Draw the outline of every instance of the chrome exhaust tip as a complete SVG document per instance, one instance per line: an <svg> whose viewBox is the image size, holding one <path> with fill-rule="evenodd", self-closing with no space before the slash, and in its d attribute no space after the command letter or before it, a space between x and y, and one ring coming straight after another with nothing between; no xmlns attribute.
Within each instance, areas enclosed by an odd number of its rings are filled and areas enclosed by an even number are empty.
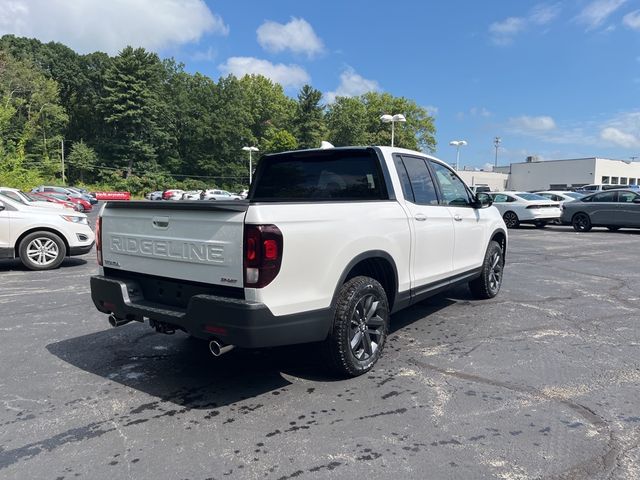
<svg viewBox="0 0 640 480"><path fill-rule="evenodd" d="M222 344L215 340L209 341L209 350L213 356L218 357L234 349L234 345L226 345Z"/></svg>
<svg viewBox="0 0 640 480"><path fill-rule="evenodd" d="M126 324L130 322L131 322L131 320L125 319L121 319L117 317L113 314L109 314L108 321L111 326L115 328Z"/></svg>

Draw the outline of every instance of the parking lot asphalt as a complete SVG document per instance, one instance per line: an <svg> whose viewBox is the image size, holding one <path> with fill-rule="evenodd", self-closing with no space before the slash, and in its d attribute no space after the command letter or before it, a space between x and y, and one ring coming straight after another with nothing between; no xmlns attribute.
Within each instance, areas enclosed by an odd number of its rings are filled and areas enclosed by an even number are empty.
<svg viewBox="0 0 640 480"><path fill-rule="evenodd" d="M640 331L638 327L640 308L640 231L575 233L565 226L544 229L512 229L502 292L491 301L474 301L464 286L392 316L392 333L383 356L373 372L358 378L338 381L325 373L311 345L255 351L237 349L219 358L211 357L204 344L179 333L172 336L157 334L146 325L135 322L113 330L91 304L88 277L96 271L95 254L65 260L59 271L29 272L16 261L0 261L0 477L4 479L139 478L203 479L384 478L421 479L640 478Z"/></svg>

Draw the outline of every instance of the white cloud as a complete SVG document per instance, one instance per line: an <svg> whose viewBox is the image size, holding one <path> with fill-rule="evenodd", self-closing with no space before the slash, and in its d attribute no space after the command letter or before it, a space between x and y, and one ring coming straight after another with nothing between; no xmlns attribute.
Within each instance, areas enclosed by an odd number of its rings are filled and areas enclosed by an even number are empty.
<svg viewBox="0 0 640 480"><path fill-rule="evenodd" d="M489 27L489 32L492 42L497 45L502 46L508 45L512 43L515 36L522 32L532 25L540 27L541 26L547 25L557 18L561 12L561 8L560 4L538 4L531 10L527 16L521 17L509 17L501 21L492 23Z"/></svg>
<svg viewBox="0 0 640 480"><path fill-rule="evenodd" d="M224 74L232 74L239 78L252 74L260 74L285 87L299 87L311 80L308 74L302 67L296 65L274 64L266 60L249 57L232 57L218 67Z"/></svg>
<svg viewBox="0 0 640 480"><path fill-rule="evenodd" d="M438 114L439 110L438 106L428 105L424 107L424 108L430 116L435 116Z"/></svg>
<svg viewBox="0 0 640 480"><path fill-rule="evenodd" d="M576 18L578 22L586 26L588 31L597 28L603 24L610 16L627 2L627 0L594 0L585 7Z"/></svg>
<svg viewBox="0 0 640 480"><path fill-rule="evenodd" d="M192 60L201 62L206 61L210 62L216 58L218 54L217 50L210 46L208 49L204 50L195 51L190 57Z"/></svg>
<svg viewBox="0 0 640 480"><path fill-rule="evenodd" d="M549 131L555 129L556 125L554 119L549 116L519 116L521 117L511 118L509 121L510 128L518 133L527 134L536 134Z"/></svg>
<svg viewBox="0 0 640 480"><path fill-rule="evenodd" d="M600 138L611 144L626 148L640 148L640 138L635 132L640 132L640 111L628 112L620 114L606 122L602 127L600 131Z"/></svg>
<svg viewBox="0 0 640 480"><path fill-rule="evenodd" d="M603 129L600 133L600 138L606 141L614 144L621 147L628 148L633 148L640 147L640 140L635 135L628 133L622 131L614 127L608 127Z"/></svg>
<svg viewBox="0 0 640 480"><path fill-rule="evenodd" d="M534 24L539 26L546 25L550 23L558 17L561 11L561 7L560 4L548 5L541 4L534 7L531 12L529 16L529 20Z"/></svg>
<svg viewBox="0 0 640 480"><path fill-rule="evenodd" d="M82 53L101 51L114 54L128 45L155 50L174 45L184 44L196 41L206 33L227 34L228 30L221 17L213 13L202 0L73 0L0 0L0 34L11 34L37 38L44 42L53 41L61 42Z"/></svg>
<svg viewBox="0 0 640 480"><path fill-rule="evenodd" d="M632 29L636 30L640 30L640 10L636 10L631 12L624 16L623 21L624 25Z"/></svg>
<svg viewBox="0 0 640 480"><path fill-rule="evenodd" d="M257 38L258 42L265 50L276 53L286 50L289 50L295 53L303 53L310 57L323 52L324 48L322 40L318 37L310 24L302 18L292 18L288 23L282 24L271 21L265 21L257 30Z"/></svg>
<svg viewBox="0 0 640 480"><path fill-rule="evenodd" d="M340 76L340 83L335 91L328 92L325 94L325 98L328 103L333 103L338 96L349 97L358 96L371 91L379 91L380 87L377 81L373 80L367 79L356 73L354 69L349 67Z"/></svg>
<svg viewBox="0 0 640 480"><path fill-rule="evenodd" d="M486 118L491 116L492 114L489 110L484 107L472 107L469 112L471 116L477 116L484 117Z"/></svg>
<svg viewBox="0 0 640 480"><path fill-rule="evenodd" d="M525 19L518 17L510 17L502 21L492 23L489 27L489 32L494 43L498 45L507 45L511 43L514 36L522 31L526 27L526 23Z"/></svg>

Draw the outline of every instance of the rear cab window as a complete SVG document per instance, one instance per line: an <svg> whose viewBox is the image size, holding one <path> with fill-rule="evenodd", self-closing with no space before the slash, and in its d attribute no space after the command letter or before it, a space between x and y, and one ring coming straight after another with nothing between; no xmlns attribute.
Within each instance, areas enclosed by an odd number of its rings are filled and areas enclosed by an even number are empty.
<svg viewBox="0 0 640 480"><path fill-rule="evenodd" d="M251 201L264 202L288 202L343 201L364 201L389 200L389 196L378 156L373 149L334 149L325 151L306 151L264 156L259 163L255 185L251 197Z"/></svg>

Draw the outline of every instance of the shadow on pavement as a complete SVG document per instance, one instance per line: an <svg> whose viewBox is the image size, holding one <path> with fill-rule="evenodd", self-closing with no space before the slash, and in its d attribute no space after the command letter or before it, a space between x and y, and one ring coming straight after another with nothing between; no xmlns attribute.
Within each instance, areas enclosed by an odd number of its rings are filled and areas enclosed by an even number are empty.
<svg viewBox="0 0 640 480"><path fill-rule="evenodd" d="M14 259L10 260L0 260L0 272L20 271L27 272L31 271L24 266L19 259ZM63 270L67 268L74 267L87 264L87 260L82 258L72 257L67 257L58 268Z"/></svg>
<svg viewBox="0 0 640 480"><path fill-rule="evenodd" d="M170 402L188 409L208 409L224 406L255 397L287 387L291 382L285 377L290 376L312 381L329 382L342 380L331 375L323 363L319 344L307 344L256 350L235 349L217 359L209 353L207 342L191 338L179 332L170 336L155 333L147 325L133 322L127 325L65 340L47 345L47 350L60 359L80 369L140 391L166 402ZM391 334L429 316L454 303L450 298L470 296L467 288L449 291L449 297L438 296L396 314L391 318Z"/></svg>

